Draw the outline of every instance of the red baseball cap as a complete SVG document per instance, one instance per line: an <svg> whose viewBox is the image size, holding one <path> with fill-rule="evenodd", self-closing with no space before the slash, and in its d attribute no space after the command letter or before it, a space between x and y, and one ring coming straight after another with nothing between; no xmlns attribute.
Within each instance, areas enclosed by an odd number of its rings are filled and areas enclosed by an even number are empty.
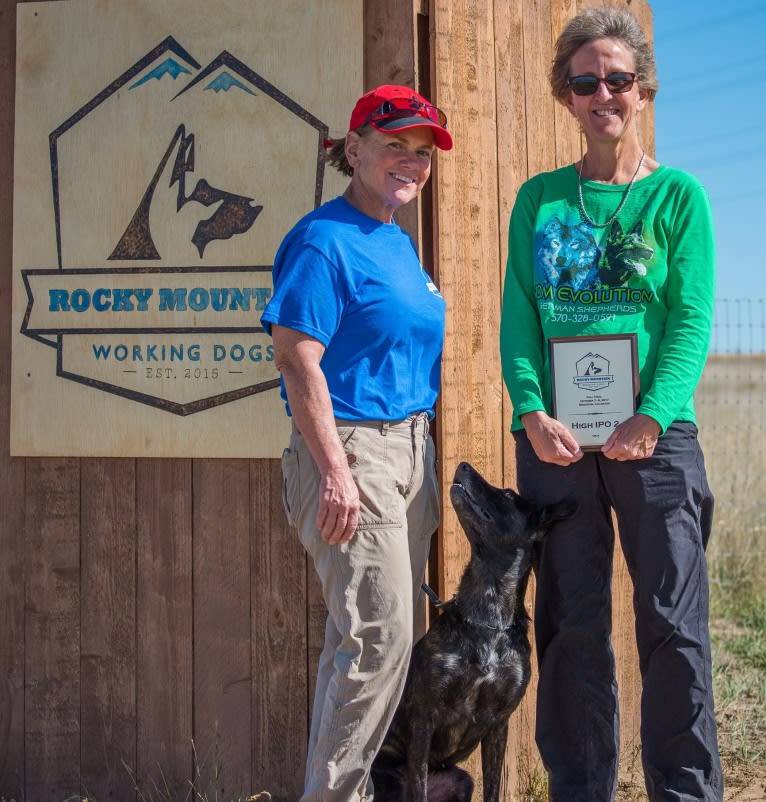
<svg viewBox="0 0 766 802"><path fill-rule="evenodd" d="M447 120L445 114L412 89L405 86L395 85L382 85L364 94L357 102L352 112L348 129L354 131L368 124L385 133L392 133L417 127L428 127L432 129L435 143L439 149L450 150L453 146L453 140L447 129Z"/></svg>

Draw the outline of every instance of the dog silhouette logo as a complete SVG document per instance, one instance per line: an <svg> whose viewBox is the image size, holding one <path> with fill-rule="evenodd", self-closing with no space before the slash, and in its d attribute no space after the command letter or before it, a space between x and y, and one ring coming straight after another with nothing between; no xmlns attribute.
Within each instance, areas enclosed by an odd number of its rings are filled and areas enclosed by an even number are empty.
<svg viewBox="0 0 766 802"><path fill-rule="evenodd" d="M589 352L575 362L576 374L573 378L573 383L583 391L597 391L605 388L614 382L614 377L610 372L610 361L597 353Z"/></svg>

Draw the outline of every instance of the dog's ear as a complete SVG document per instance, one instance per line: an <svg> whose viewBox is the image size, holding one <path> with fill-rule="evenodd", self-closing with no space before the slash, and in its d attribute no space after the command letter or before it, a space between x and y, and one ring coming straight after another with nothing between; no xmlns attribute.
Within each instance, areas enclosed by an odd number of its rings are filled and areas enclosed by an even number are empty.
<svg viewBox="0 0 766 802"><path fill-rule="evenodd" d="M541 536L556 522L570 518L576 511L578 506L575 501L565 500L542 508L539 513L538 526L538 530Z"/></svg>

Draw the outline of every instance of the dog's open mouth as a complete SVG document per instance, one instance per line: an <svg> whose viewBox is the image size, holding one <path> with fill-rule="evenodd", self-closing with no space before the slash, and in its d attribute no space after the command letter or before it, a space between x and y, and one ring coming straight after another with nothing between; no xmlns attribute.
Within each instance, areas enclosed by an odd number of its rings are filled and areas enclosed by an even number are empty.
<svg viewBox="0 0 766 802"><path fill-rule="evenodd" d="M451 493L457 493L463 496L467 501L472 502L472 498L470 493L467 487L461 482L455 480L451 487Z"/></svg>
<svg viewBox="0 0 766 802"><path fill-rule="evenodd" d="M471 493L468 487L460 481L454 481L451 487L451 498L455 506L455 496L462 499L465 505L476 515L486 520L490 520L491 516L488 512Z"/></svg>

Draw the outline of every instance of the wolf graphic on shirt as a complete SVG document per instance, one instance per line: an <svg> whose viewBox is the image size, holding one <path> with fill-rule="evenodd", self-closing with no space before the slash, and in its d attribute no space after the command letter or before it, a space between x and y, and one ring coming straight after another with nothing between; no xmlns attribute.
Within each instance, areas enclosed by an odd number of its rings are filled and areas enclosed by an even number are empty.
<svg viewBox="0 0 766 802"><path fill-rule="evenodd" d="M545 277L551 286L567 285L576 290L593 285L598 275L598 248L590 228L586 223L570 225L563 223L558 217L554 217L544 226L542 242L538 250L538 262L542 269Z"/></svg>
<svg viewBox="0 0 766 802"><path fill-rule="evenodd" d="M538 264L545 280L554 288L568 286L575 290L625 286L632 277L647 275L646 265L655 252L645 241L643 235L643 222L639 220L627 234L618 221L614 221L604 242L600 247L594 238L592 226L583 222L572 224L563 223L559 217L555 216L545 224L537 254Z"/></svg>

